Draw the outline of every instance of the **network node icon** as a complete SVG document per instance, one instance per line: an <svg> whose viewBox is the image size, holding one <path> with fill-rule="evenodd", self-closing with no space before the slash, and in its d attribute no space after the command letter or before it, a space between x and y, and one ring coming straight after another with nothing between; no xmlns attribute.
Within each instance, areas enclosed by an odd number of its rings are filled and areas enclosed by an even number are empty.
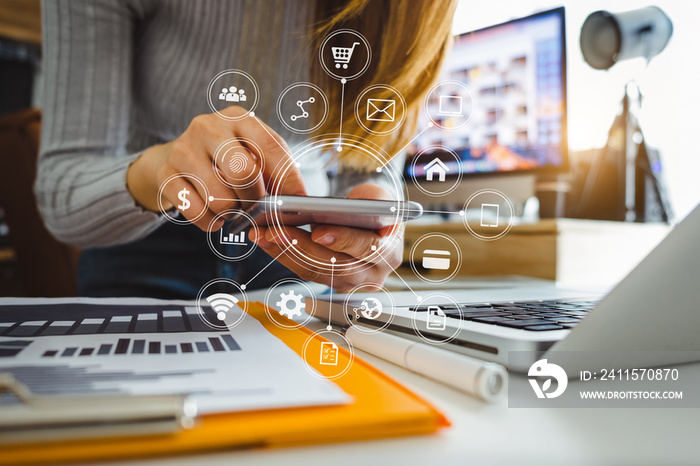
<svg viewBox="0 0 700 466"><path fill-rule="evenodd" d="M304 108L304 104L308 104L306 103L312 104L316 101L314 97L309 97L309 99L305 100L299 100L295 103L300 109L302 113L298 115L291 115L289 119L293 122L301 118L308 118L309 116L309 112Z"/></svg>
<svg viewBox="0 0 700 466"><path fill-rule="evenodd" d="M227 312L231 310L238 302L237 298L227 293L217 293L207 297L206 300L209 303L216 313L217 319L223 322L226 318Z"/></svg>
<svg viewBox="0 0 700 466"><path fill-rule="evenodd" d="M352 308L356 315L356 319L360 319L360 314L365 318L372 320L377 319L381 315L383 310L383 306L381 302L377 298L369 297L362 301L360 308Z"/></svg>

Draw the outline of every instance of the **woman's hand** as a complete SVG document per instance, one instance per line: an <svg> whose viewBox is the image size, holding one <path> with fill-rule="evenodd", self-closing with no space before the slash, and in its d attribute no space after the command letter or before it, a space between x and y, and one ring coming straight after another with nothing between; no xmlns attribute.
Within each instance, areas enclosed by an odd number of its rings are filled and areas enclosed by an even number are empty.
<svg viewBox="0 0 700 466"><path fill-rule="evenodd" d="M203 230L208 230L213 219L221 212L232 209L246 209L250 204L238 200L256 200L273 191L280 194L305 195L306 191L301 174L294 165L284 174L282 185L277 188L270 187L276 177L275 170L288 164L291 158L289 149L281 137L255 117L250 116L233 121L226 120L213 113L195 117L186 131L174 141L147 149L129 168L127 174L127 186L132 195L142 207L155 211L159 210L158 193L161 186L171 175L188 174L197 176L206 186L211 197L225 200L207 201L201 187L184 177L177 178L166 184L161 201L162 207L166 210L179 203L178 194L182 189L188 189L191 206L182 213L186 219L192 220L199 215L208 203L206 212L193 223ZM260 153L253 147L235 143L228 150L244 155L247 160L242 170L232 173L227 165L214 167L213 159L220 144L234 137L250 139L260 148ZM234 117L243 115L247 110L234 106L221 111L224 115ZM219 170L219 175L233 186L226 185L215 175L214 169ZM217 230L223 226L223 219L219 219L212 229ZM248 186L238 188L236 184ZM260 172L261 164L265 168Z"/></svg>
<svg viewBox="0 0 700 466"><path fill-rule="evenodd" d="M279 256L277 260L293 271L303 279L329 285L331 284L331 274L327 271L309 264L299 265L298 260L281 253L286 249L288 241L297 240L296 247L310 254L323 263L329 263L333 256L340 262L344 260L359 259L367 262L367 266L353 271L344 272L340 270L333 276L333 287L339 291L348 291L359 285L363 285L369 291L375 290L383 284L389 274L401 264L403 251L403 225L396 225L376 231L371 231L355 228L330 225L317 225L311 233L296 227L284 227L285 235L273 227L259 227L255 238L251 230L251 239L267 253L273 257ZM374 184L367 183L355 187L349 192L348 198L393 200L393 198L386 190ZM380 250L381 254L372 254L373 246Z"/></svg>

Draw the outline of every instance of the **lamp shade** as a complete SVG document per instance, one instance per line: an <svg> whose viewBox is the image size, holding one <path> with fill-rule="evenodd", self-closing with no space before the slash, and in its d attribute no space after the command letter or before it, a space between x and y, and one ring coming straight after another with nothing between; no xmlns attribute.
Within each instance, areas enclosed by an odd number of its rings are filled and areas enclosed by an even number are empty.
<svg viewBox="0 0 700 466"><path fill-rule="evenodd" d="M580 37L580 46L584 59L592 68L601 70L610 68L617 62L632 58L643 57L649 60L665 48L673 32L673 26L671 20L659 7L651 6L645 8L619 13L612 13L605 11L597 11L589 15L582 26Z"/></svg>

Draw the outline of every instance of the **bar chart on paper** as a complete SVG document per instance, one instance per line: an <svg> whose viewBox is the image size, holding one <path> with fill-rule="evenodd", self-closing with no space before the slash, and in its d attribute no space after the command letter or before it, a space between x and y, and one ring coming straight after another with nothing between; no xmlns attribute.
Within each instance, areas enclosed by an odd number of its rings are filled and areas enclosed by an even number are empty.
<svg viewBox="0 0 700 466"><path fill-rule="evenodd" d="M195 307L169 307L155 310L151 305L145 309L132 306L127 307L129 312L124 312L124 307L116 307L110 310L116 315L101 317L84 317L80 305L69 306L57 305L52 309L44 309L40 316L33 315L32 319L40 318L44 320L26 320L18 322L0 322L0 336L13 337L30 337L30 339L14 340L0 342L0 357L15 357L37 337L80 335L103 335L103 342L98 345L80 347L73 345L52 348L43 352L42 358L58 357L63 358L93 356L175 354L218 352L240 350L239 345L230 334L193 338L190 334L186 341L168 344L157 338L109 338L115 334L218 332L203 323ZM10 319L11 312L4 315L0 314L1 320L21 320L17 318ZM56 315L66 318L73 317L73 320L49 320ZM74 339L58 339L57 342L66 341L74 341Z"/></svg>
<svg viewBox="0 0 700 466"><path fill-rule="evenodd" d="M196 307L180 305L124 305L68 303L36 306L14 305L0 305L0 372L9 372L35 393L44 395L180 393L194 395L202 413L242 408L256 408L337 403L343 401L342 394L323 395L324 388L301 384L286 393L284 380L296 380L307 371L294 354L253 319L244 319L235 331L214 329L204 324ZM0 394L0 408L11 401L11 397ZM207 307L200 310L214 319L214 311ZM315 393L319 401L311 399L311 391ZM296 365L299 372L292 374ZM283 354L272 355L275 350ZM233 312L244 312L237 308Z"/></svg>

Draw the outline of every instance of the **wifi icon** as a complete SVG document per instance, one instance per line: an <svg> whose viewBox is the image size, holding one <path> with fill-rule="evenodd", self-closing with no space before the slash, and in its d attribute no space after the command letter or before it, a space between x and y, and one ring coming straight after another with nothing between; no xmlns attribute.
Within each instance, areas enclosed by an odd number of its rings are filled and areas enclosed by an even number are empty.
<svg viewBox="0 0 700 466"><path fill-rule="evenodd" d="M224 321L226 317L226 313L234 307L238 303L238 299L230 294L224 293L216 293L206 298L206 301L209 303L216 313L217 317L220 321Z"/></svg>

